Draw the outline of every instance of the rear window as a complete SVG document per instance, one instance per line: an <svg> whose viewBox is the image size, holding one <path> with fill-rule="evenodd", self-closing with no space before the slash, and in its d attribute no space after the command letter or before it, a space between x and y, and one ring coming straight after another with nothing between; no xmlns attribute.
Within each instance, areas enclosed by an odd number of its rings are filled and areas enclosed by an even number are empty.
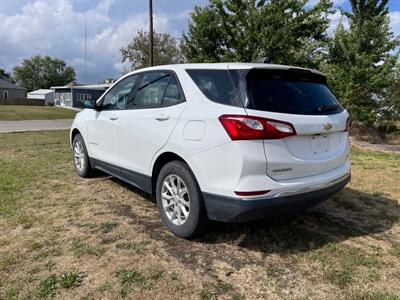
<svg viewBox="0 0 400 300"><path fill-rule="evenodd" d="M239 98L232 81L228 70L216 70L194 69L187 70L187 72L198 87L207 98L212 101L222 104L236 106L242 106Z"/></svg>
<svg viewBox="0 0 400 300"><path fill-rule="evenodd" d="M341 112L343 110L335 96L326 83L326 77L309 72L300 70L278 70L254 69L249 71L235 70L231 71L232 77L239 90L240 95L246 108L264 111L293 114L313 115L320 114L332 114ZM243 82L247 83L244 86Z"/></svg>

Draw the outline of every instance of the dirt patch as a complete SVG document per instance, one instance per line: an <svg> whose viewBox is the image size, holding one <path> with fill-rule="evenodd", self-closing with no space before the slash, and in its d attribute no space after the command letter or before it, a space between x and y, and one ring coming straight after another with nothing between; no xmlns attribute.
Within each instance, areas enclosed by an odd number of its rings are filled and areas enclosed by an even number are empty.
<svg viewBox="0 0 400 300"><path fill-rule="evenodd" d="M374 151L379 151L391 153L400 153L400 144L379 143L371 143L367 141L359 140L355 137L351 137L350 139L351 145L357 148L362 149Z"/></svg>
<svg viewBox="0 0 400 300"><path fill-rule="evenodd" d="M400 132L386 133L375 128L375 127L368 125L353 124L353 125L350 131L350 139L352 146L362 149L377 151L389 152L396 153L400 153Z"/></svg>

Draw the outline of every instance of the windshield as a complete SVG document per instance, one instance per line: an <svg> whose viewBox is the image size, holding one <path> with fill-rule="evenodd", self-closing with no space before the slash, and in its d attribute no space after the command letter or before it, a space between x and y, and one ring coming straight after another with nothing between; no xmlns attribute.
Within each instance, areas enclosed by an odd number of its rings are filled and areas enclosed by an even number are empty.
<svg viewBox="0 0 400 300"><path fill-rule="evenodd" d="M326 84L326 77L306 71L294 69L287 70L253 69L251 70L232 70L231 75L245 108L273 112L293 114L313 115L326 114L335 114L344 111L333 93Z"/></svg>

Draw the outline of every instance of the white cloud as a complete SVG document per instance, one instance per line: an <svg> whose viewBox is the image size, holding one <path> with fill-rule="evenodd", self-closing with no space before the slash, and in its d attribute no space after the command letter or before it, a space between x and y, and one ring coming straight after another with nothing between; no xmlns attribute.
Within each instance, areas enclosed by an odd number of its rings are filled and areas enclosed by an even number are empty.
<svg viewBox="0 0 400 300"><path fill-rule="evenodd" d="M75 10L72 0L60 0L56 1L46 0L35 0L22 7L20 13L12 15L6 15L0 12L0 67L4 67L9 71L24 58L37 54L54 56L64 60L75 67L79 80L84 80L84 38L85 18L87 22L87 67L88 81L97 81L103 78L119 76L124 64L120 63L121 56L119 49L129 43L138 30L148 28L148 14L139 12L122 18L110 18L110 10L113 4L113 0L101 0L97 6L84 12ZM168 32L170 27L171 17L165 14L154 14L155 28L160 32ZM183 18L178 13L173 19Z"/></svg>
<svg viewBox="0 0 400 300"><path fill-rule="evenodd" d="M338 6L343 4L348 1L346 0L333 0L334 6Z"/></svg>
<svg viewBox="0 0 400 300"><path fill-rule="evenodd" d="M341 20L342 23L347 29L349 26L348 19L344 16L341 15L340 11L336 11L335 13L330 16L330 19L331 23L328 29L329 34L332 34ZM391 29L395 36L399 36L400 34L400 11L392 11L389 13Z"/></svg>
<svg viewBox="0 0 400 300"><path fill-rule="evenodd" d="M400 12L398 11L393 11L389 14L391 22L391 27L392 31L396 37L397 36L400 35Z"/></svg>
<svg viewBox="0 0 400 300"><path fill-rule="evenodd" d="M347 2L347 0L334 0L332 1L334 6L340 6ZM314 5L318 3L321 0L309 0L308 4L310 5Z"/></svg>
<svg viewBox="0 0 400 300"><path fill-rule="evenodd" d="M328 33L328 34L332 35L336 29L340 22L347 28L349 27L348 20L345 16L342 15L340 11L336 11L335 13L329 16L330 21L330 25L327 31Z"/></svg>
<svg viewBox="0 0 400 300"><path fill-rule="evenodd" d="M148 26L148 15L144 10L124 16L120 13L118 17L113 17L112 10L120 5L116 0L100 0L99 2L87 1L90 5L98 4L85 11L77 10L75 0L35 0L27 2L16 14L6 14L5 6L0 5L0 43L0 67L5 68L10 71L25 58L37 54L54 56L64 60L75 67L78 75L78 80L84 81L84 36L85 18L87 22L87 81L94 82L107 77L117 77L128 65L121 62L120 48L127 45L137 31L142 29L147 30ZM190 11L185 10L170 14L164 13L154 15L155 29L159 32L170 32L173 36L179 37L186 21L189 17ZM341 16L341 12L337 11L330 16L331 24L328 31L331 35L340 21L348 27L348 22L346 18ZM392 30L396 35L400 35L400 11L392 11L390 14ZM335 0L335 5L343 5L348 0ZM315 4L317 0L310 0L310 4Z"/></svg>

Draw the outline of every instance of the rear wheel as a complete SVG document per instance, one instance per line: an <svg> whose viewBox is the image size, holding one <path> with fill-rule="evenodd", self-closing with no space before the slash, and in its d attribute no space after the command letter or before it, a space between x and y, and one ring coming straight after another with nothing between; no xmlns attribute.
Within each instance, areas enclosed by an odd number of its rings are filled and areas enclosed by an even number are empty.
<svg viewBox="0 0 400 300"><path fill-rule="evenodd" d="M158 175L156 187L156 198L161 217L165 225L177 236L185 238L191 238L203 233L207 226L208 221L206 215L201 192L197 182L189 167L184 163L180 161L172 161L164 166Z"/></svg>
<svg viewBox="0 0 400 300"><path fill-rule="evenodd" d="M74 165L76 172L80 177L87 178L91 177L93 174L93 170L91 165L90 162L85 144L83 139L81 135L77 134L74 138L73 140L72 149L73 159Z"/></svg>

